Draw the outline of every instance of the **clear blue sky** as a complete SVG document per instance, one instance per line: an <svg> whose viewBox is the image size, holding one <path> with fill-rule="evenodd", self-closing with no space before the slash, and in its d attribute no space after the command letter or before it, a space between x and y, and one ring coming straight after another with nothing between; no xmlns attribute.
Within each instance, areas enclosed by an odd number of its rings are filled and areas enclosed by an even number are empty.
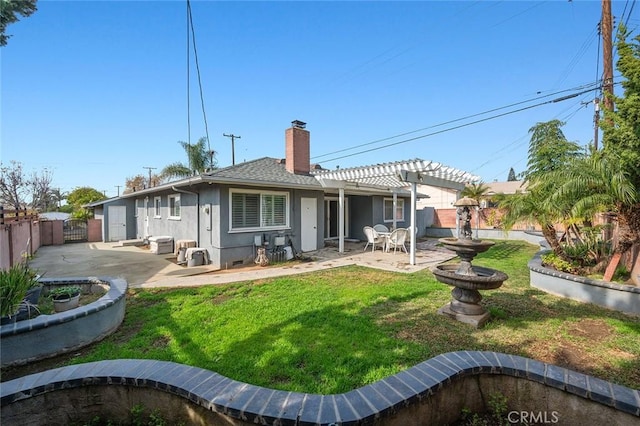
<svg viewBox="0 0 640 426"><path fill-rule="evenodd" d="M231 142L223 132L242 136L235 144L236 163L266 156L284 157L284 132L292 120L304 120L311 135L311 160L331 169L417 158L435 161L479 175L485 181L506 180L510 166L518 173L525 169L530 126L556 118L568 122L563 129L567 137L584 145L593 140L593 92L458 129L423 137L428 134L578 92L577 88L594 83L602 70L596 26L600 18L601 1L561 0L542 2L509 1L339 2L191 2L209 136L220 166L231 165ZM114 197L127 177L149 173L145 167L161 168L174 161L188 161L177 141L188 141L186 1L39 1L36 14L8 27L9 44L1 50L1 162L21 161L26 172L48 168L53 172L53 186L66 191L87 185ZM195 64L191 53L191 142L205 135ZM632 2L613 1L613 14L619 19L628 8ZM519 105L442 126L436 125L513 104ZM627 22L633 30L640 24L636 9ZM392 143L397 145L365 153L359 152ZM359 149L331 153L361 145Z"/></svg>

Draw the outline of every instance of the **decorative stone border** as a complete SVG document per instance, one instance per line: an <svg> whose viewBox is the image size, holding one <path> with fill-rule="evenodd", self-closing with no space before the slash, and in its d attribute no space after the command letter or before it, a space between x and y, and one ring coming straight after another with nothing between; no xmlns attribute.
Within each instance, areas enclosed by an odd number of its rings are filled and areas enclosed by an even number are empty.
<svg viewBox="0 0 640 426"><path fill-rule="evenodd" d="M443 354L382 380L346 393L334 395L320 395L273 390L235 381L211 371L170 362L147 360L108 360L59 368L2 383L0 390L0 419L3 424L44 424L56 418L56 413L62 413L67 421L80 421L98 415L117 421L114 412L128 412L124 404L142 403L146 409L159 408L166 421L178 421L175 415L180 411L189 424L349 425L372 424L445 424L458 420L462 407L478 412L487 409L486 400L495 392L501 392L508 399L509 410L559 420L554 422L565 425L600 424L635 425L640 419L640 392L593 377L527 358L492 352L459 351Z"/></svg>
<svg viewBox="0 0 640 426"><path fill-rule="evenodd" d="M530 285L552 294L583 302L592 303L611 309L631 314L640 315L640 287L607 282L574 275L558 271L542 266L541 256L550 251L541 249L528 263L530 271Z"/></svg>
<svg viewBox="0 0 640 426"><path fill-rule="evenodd" d="M105 284L109 286L107 293L95 302L71 310L50 315L40 315L32 319L0 326L0 366L4 367L23 364L57 355L77 349L101 339L115 331L124 318L127 282L123 279L104 277L83 278L43 279L39 280L45 287L69 285Z"/></svg>

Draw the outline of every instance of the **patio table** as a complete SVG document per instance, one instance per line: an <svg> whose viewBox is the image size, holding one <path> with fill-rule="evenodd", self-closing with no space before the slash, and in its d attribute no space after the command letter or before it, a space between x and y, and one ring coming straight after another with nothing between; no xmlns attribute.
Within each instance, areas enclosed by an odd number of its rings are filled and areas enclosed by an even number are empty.
<svg viewBox="0 0 640 426"><path fill-rule="evenodd" d="M376 231L379 236L384 238L384 245L383 250L384 252L388 252L388 244L389 238L391 234L391 231L387 232Z"/></svg>

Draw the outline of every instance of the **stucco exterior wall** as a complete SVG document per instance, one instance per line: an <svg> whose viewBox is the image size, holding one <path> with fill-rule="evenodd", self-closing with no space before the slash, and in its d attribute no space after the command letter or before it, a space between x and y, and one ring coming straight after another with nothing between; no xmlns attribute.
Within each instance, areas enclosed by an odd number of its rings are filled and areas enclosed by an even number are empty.
<svg viewBox="0 0 640 426"><path fill-rule="evenodd" d="M223 269L239 264L250 263L255 259L255 235L261 235L263 241L271 241L275 235L284 235L287 243L290 238L295 249L300 250L300 224L301 198L305 197L317 199L317 248L322 248L324 227L323 195L322 191L288 190L290 203L289 208L289 227L264 230L230 231L230 192L231 188L246 189L256 189L251 187L213 184L198 186L185 191L168 190L136 199L136 220L138 235L151 236L171 236L175 241L186 239L197 241L197 246L207 249L211 263L215 267ZM169 218L169 195L180 195L180 218ZM155 215L155 197L160 197L160 216ZM148 217L148 226L144 220ZM260 188L263 192L266 188Z"/></svg>

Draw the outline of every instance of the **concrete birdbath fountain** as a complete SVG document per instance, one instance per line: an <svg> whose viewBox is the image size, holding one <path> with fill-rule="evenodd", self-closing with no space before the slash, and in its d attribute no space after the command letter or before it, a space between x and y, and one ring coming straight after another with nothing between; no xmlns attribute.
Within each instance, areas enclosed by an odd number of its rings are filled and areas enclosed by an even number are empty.
<svg viewBox="0 0 640 426"><path fill-rule="evenodd" d="M476 201L465 196L454 204L457 208L457 213L461 228L458 238L443 238L438 240L447 248L455 252L461 260L459 264L438 265L433 271L438 281L453 286L452 295L452 301L438 310L438 313L479 328L483 326L490 318L489 312L478 303L483 299L479 291L499 288L508 277L505 273L488 268L475 266L471 264L474 257L479 253L487 251L495 242L472 239L471 220L471 207L479 206Z"/></svg>

